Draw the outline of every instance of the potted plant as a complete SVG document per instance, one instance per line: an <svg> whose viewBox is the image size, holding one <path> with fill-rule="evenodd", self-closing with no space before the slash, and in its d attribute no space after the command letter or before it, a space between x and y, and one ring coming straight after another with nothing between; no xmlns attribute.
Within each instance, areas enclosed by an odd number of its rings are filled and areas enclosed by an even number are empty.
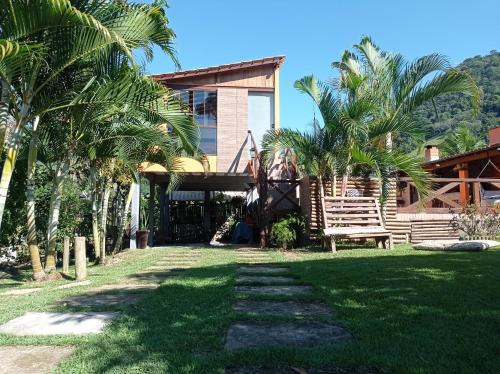
<svg viewBox="0 0 500 374"><path fill-rule="evenodd" d="M137 248L142 249L148 248L147 247L149 235L148 224L148 215L144 205L141 204L140 214L139 221L139 230L136 232Z"/></svg>

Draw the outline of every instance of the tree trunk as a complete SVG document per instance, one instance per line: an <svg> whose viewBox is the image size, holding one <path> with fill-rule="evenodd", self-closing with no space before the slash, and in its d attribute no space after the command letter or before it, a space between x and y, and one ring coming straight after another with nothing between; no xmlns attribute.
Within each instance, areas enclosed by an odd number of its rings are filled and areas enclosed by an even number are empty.
<svg viewBox="0 0 500 374"><path fill-rule="evenodd" d="M100 246L99 223L99 214L98 205L99 207L98 195L97 178L95 169L91 166L90 173L92 189L92 225L93 237L94 253L96 260L99 259L100 253Z"/></svg>
<svg viewBox="0 0 500 374"><path fill-rule="evenodd" d="M65 180L69 167L69 162L65 159L62 164L57 168L53 186L49 212L49 219L47 227L47 253L45 271L49 272L56 269L56 254L57 234L61 204Z"/></svg>
<svg viewBox="0 0 500 374"><path fill-rule="evenodd" d="M3 150L4 145L6 141L8 141L9 134L8 121L9 114L8 109L9 108L8 89L7 83L3 81L0 81L0 89L1 93L0 100L0 150Z"/></svg>
<svg viewBox="0 0 500 374"><path fill-rule="evenodd" d="M33 128L32 135L29 146L28 161L26 187L27 224L27 240L29 249L34 280L43 280L46 276L41 264L40 255L37 238L35 196L35 177L38 146L38 128L39 117L36 117L33 123Z"/></svg>
<svg viewBox="0 0 500 374"><path fill-rule="evenodd" d="M31 98L29 99L27 104L23 104L20 111L19 116L16 120L16 124L10 136L6 152L6 156L0 179L0 230L5 208L5 204L11 179L17 158L22 139L22 137L26 123L26 117L30 107Z"/></svg>
<svg viewBox="0 0 500 374"><path fill-rule="evenodd" d="M110 195L112 191L112 187L108 187L110 182L108 178L104 186L102 203L101 224L100 232L101 238L101 246L100 263L104 263L106 256L106 244L107 224L107 220L109 200Z"/></svg>
<svg viewBox="0 0 500 374"><path fill-rule="evenodd" d="M135 182L131 182L128 194L126 198L125 205L121 216L119 220L117 235L115 242L113 246L113 254L119 251L121 247L123 238L123 234L125 229L128 222L128 216L134 192L135 186Z"/></svg>

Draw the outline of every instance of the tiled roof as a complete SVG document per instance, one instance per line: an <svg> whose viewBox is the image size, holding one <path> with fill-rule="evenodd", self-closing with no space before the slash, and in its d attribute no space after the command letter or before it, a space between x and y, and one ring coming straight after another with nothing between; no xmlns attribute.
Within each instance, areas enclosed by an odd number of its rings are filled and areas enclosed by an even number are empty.
<svg viewBox="0 0 500 374"><path fill-rule="evenodd" d="M271 57L266 57L264 58L234 63L188 70L159 74L155 74L149 75L158 80L165 80L170 79L190 77L221 72L224 72L265 65L272 64L279 66L283 63L286 57L284 56L275 56Z"/></svg>

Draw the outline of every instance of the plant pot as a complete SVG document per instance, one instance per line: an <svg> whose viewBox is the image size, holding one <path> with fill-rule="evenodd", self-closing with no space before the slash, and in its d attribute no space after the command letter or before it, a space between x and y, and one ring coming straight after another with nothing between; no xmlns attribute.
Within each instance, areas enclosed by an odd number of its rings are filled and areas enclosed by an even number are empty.
<svg viewBox="0 0 500 374"><path fill-rule="evenodd" d="M147 247L149 234L149 230L140 230L136 232L136 234L137 248L142 249L148 248Z"/></svg>

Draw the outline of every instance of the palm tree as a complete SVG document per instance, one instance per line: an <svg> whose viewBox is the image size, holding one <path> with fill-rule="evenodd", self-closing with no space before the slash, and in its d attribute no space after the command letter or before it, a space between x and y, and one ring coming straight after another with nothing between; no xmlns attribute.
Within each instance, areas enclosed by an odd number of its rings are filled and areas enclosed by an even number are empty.
<svg viewBox="0 0 500 374"><path fill-rule="evenodd" d="M0 226L12 173L24 132L32 125L33 121L49 111L71 105L71 96L64 91L62 96L55 97L47 92L54 88L59 77L82 60L92 61L95 69L105 68L106 64L102 64L103 56L111 56L118 61L125 57L133 61L132 49L139 48L144 51L146 57L151 58L153 45L158 45L165 52L173 57L172 41L175 35L168 26L168 22L163 9L165 2L156 2L152 5L129 5L122 1L98 2L59 0L36 0L27 2L19 0L0 0L0 45L20 46L26 51L38 49L39 53L28 53L29 58L24 60L12 53L0 61L0 79L2 87L2 102L7 98L8 114L12 119L9 140L6 149L6 158L0 179Z"/></svg>
<svg viewBox="0 0 500 374"><path fill-rule="evenodd" d="M177 63L171 43L175 35L169 27L164 10L165 2L156 2L152 5L129 5L121 1L101 2L48 0L31 2L17 1L6 1L0 13L0 47L6 46L0 54L0 79L2 86L2 99L1 124L7 124L6 117L12 118L12 125L5 129L10 132L6 159L0 180L0 225L12 171L16 162L21 139L27 131L32 138L30 144L27 191L28 207L28 241L33 258L39 258L35 222L33 185L30 181L34 175L37 156L38 133L42 127L44 116L53 111L59 111L74 105L83 106L95 99L102 101L103 97L81 96L77 94L76 98L72 93L87 88L95 78L107 74L110 66L121 65L128 60L135 66L132 49L141 49L149 60L152 56L152 46L157 45ZM192 131L182 134L185 145L191 147ZM44 278L43 272L34 271L36 277ZM108 97L113 97L111 90L121 87L108 88ZM48 269L53 267L49 256ZM30 57L20 63L20 57Z"/></svg>
<svg viewBox="0 0 500 374"><path fill-rule="evenodd" d="M454 131L447 135L443 140L440 145L440 149L444 156L451 156L460 154L476 150L486 146L485 142L474 135L468 128L464 126L460 126Z"/></svg>
<svg viewBox="0 0 500 374"><path fill-rule="evenodd" d="M445 59L439 55L425 56L413 62L405 62L402 56L381 51L369 38L363 38L360 44L355 46L355 52L346 51L339 62L334 62L333 66L339 73L339 77L327 83L320 83L312 76L305 77L295 83L295 87L301 92L307 94L318 107L323 123L321 130L322 137L328 138L329 150L319 151L322 156L314 155L322 143L314 140L315 134L305 134L289 130L267 134L266 147L269 152L284 146L293 148L296 153L303 153L298 158L306 159L311 157L317 160L327 159L329 174L335 181L337 175L342 177L342 194L345 194L348 175L377 175L381 180L381 199L383 204L388 194L391 180L399 171L405 173L413 179L419 193L426 193L428 186L428 179L418 159L398 151L393 144L393 139L402 133L415 139L421 139L423 130L413 117L414 110L424 103L431 101L436 97L447 93L458 92L471 96L474 106L478 107L479 93L477 85L468 74L451 69ZM301 147L301 144L315 145L317 148Z"/></svg>

